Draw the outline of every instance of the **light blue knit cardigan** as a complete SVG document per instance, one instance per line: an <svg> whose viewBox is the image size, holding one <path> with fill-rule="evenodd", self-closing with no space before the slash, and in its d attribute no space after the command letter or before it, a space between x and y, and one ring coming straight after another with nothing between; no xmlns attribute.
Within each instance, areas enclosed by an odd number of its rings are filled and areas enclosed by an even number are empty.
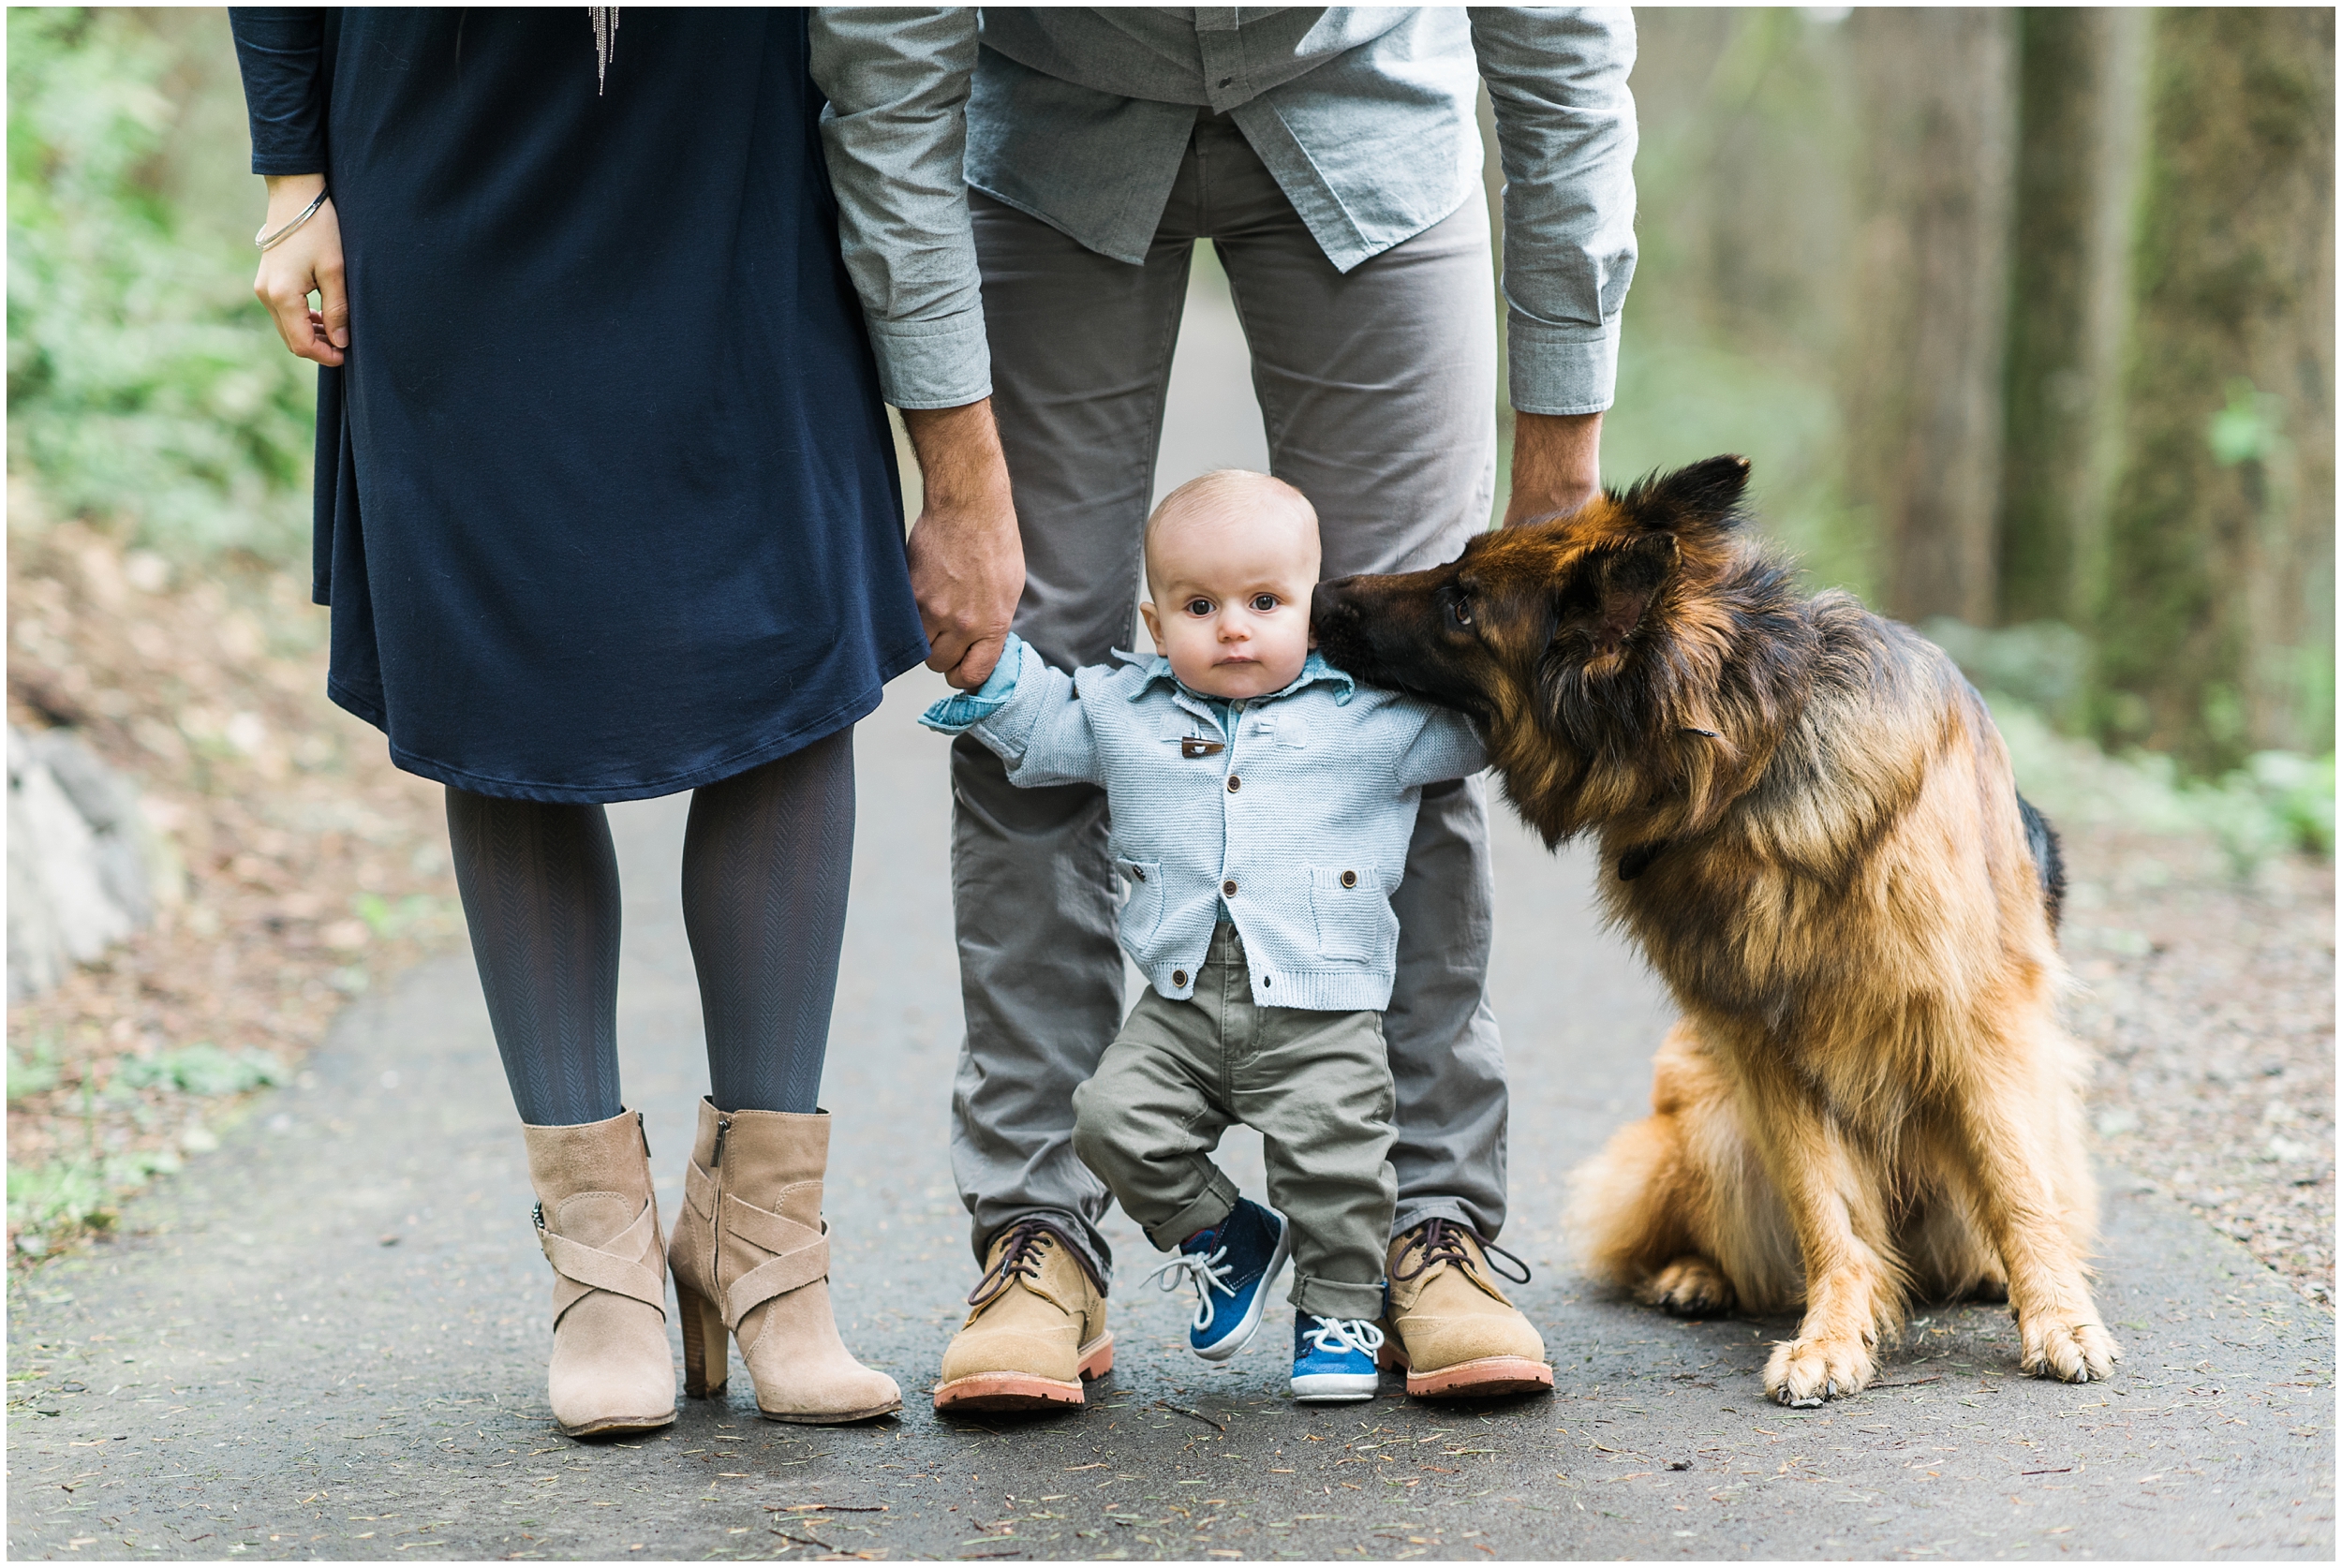
<svg viewBox="0 0 2342 1568"><path fill-rule="evenodd" d="M1313 653L1294 683L1271 695L1232 704L1224 729L1210 702L1181 687L1162 657L1062 673L1012 634L999 668L982 689L934 703L920 722L946 733L971 732L1007 762L1010 780L1024 787L1089 781L1108 791L1114 867L1125 890L1119 924L1120 942L1161 996L1190 998L1223 901L1244 939L1254 1000L1261 1005L1328 1011L1384 1010L1392 989L1399 926L1389 900L1401 879L1423 786L1476 773L1488 763L1482 741L1462 716L1390 691L1361 686Z"/></svg>

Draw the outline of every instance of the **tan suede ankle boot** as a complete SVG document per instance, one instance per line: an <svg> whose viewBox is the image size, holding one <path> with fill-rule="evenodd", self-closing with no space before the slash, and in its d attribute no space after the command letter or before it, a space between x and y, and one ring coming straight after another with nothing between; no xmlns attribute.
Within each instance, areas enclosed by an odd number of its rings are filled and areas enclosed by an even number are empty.
<svg viewBox="0 0 2342 1568"><path fill-rule="evenodd" d="M763 1416L778 1421L828 1425L867 1419L900 1409L899 1389L890 1377L861 1366L844 1347L836 1329L828 1293L829 1244L821 1208L830 1123L827 1113L719 1112L704 1098L680 1215L670 1255L681 1311L688 1395L713 1398L728 1382L727 1333L739 1343Z"/></svg>
<svg viewBox="0 0 2342 1568"><path fill-rule="evenodd" d="M1409 1396L1454 1398L1483 1398L1548 1391L1554 1385L1541 1336L1497 1285L1489 1252L1519 1261L1455 1220L1434 1218L1393 1240L1387 1261L1387 1286L1382 1365L1405 1369ZM1522 1265L1515 1282L1525 1282L1528 1269Z"/></svg>
<svg viewBox="0 0 2342 1568"><path fill-rule="evenodd" d="M575 1437L656 1428L675 1419L674 1365L666 1332L664 1252L639 1113L624 1112L606 1121L574 1126L524 1126L541 1244L555 1271L553 1347L547 1391L555 1418L564 1434Z"/></svg>

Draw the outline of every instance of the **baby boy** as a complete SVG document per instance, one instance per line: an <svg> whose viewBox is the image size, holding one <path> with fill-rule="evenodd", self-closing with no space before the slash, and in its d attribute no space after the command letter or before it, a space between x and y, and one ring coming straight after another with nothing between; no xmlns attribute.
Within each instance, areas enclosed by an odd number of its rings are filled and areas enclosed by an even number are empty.
<svg viewBox="0 0 2342 1568"><path fill-rule="evenodd" d="M1270 1284L1289 1256L1296 1262L1293 1395L1309 1402L1371 1398L1396 1182L1390 1164L1395 1093L1381 1026L1393 984L1399 926L1391 909L1424 785L1477 773L1487 762L1480 739L1460 715L1356 683L1312 652L1309 605L1321 563L1316 514L1297 490L1267 475L1229 470L1205 475L1166 496L1147 525L1145 619L1158 656L1070 674L1049 668L1014 635L984 688L935 704L921 721L950 734L969 731L1003 758L1016 785L1098 784L1108 791L1113 866L1126 886L1119 939L1150 985L1075 1097L1075 1149L1173 1262L1157 1272L1197 1291L1189 1343L1205 1359L1232 1358L1256 1332ZM1246 1199L1209 1157L1227 1126L1240 1121L1264 1134L1269 1206Z"/></svg>

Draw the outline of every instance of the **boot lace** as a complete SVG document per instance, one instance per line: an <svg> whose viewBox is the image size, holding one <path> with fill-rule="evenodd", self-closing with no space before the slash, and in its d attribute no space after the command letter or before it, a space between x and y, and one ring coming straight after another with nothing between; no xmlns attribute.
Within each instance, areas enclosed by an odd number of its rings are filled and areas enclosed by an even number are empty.
<svg viewBox="0 0 2342 1568"><path fill-rule="evenodd" d="M1342 1320L1312 1316L1314 1326L1302 1331L1301 1338L1310 1344L1313 1353L1333 1353L1354 1352L1372 1356L1385 1343L1386 1333L1371 1320Z"/></svg>
<svg viewBox="0 0 2342 1568"><path fill-rule="evenodd" d="M1421 1254L1413 1266L1394 1272L1394 1282L1413 1280L1444 1264L1469 1270L1472 1261L1465 1238L1478 1246L1491 1271L1514 1282L1526 1284L1532 1274L1523 1259L1465 1227L1446 1219L1435 1217L1426 1221L1420 1235ZM1496 1265L1495 1258L1505 1258L1520 1270L1517 1275Z"/></svg>
<svg viewBox="0 0 2342 1568"><path fill-rule="evenodd" d="M1233 1299L1237 1291L1228 1281L1235 1265L1223 1263L1228 1252L1224 1245L1208 1254L1180 1253L1147 1276L1143 1282L1160 1281L1159 1288L1166 1293L1176 1292L1183 1283L1193 1285L1199 1296L1191 1327L1199 1331L1209 1327L1216 1314L1216 1303L1211 1299L1214 1289Z"/></svg>
<svg viewBox="0 0 2342 1568"><path fill-rule="evenodd" d="M1056 1231L1044 1220L1023 1220L1013 1227L1000 1254L966 1299L971 1307L982 1307L1000 1295L1019 1280L1037 1280L1048 1249L1061 1244Z"/></svg>

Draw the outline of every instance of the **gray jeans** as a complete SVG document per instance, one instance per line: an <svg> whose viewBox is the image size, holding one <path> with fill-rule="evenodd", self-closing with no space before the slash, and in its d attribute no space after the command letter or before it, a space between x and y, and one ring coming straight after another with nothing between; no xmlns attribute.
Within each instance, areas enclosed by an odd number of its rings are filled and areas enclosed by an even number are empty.
<svg viewBox="0 0 2342 1568"><path fill-rule="evenodd" d="M1289 1299L1304 1314L1346 1319L1379 1317L1396 1179L1386 1156L1394 1137L1395 1089L1378 1013L1263 1007L1253 1002L1243 944L1232 924L1217 927L1192 999L1174 999L1147 989L1075 1099L1075 1151L1160 1249L1169 1251L1195 1232L1219 1226L1234 1207L1239 1190L1208 1156L1229 1125L1239 1122L1263 1133L1269 1205L1291 1223L1295 1273Z"/></svg>
<svg viewBox="0 0 2342 1568"><path fill-rule="evenodd" d="M1145 265L1134 267L1093 254L1041 221L971 191L999 421L1022 532L1029 575L1015 628L1053 665L1102 663L1132 636L1145 522L1193 241L1214 240L1251 350L1273 470L1310 496L1321 516L1326 575L1416 570L1452 558L1489 518L1494 473L1495 317L1487 214L1476 198L1423 233L1341 274L1336 272L1231 122L1201 119ZM1098 1227L1110 1195L1072 1150L1074 1088L1089 1076L1122 1019L1122 984L1104 792L1090 786L1016 789L993 753L965 735L953 745L953 887L967 1034L954 1088L952 1155L980 1260L989 1237L1020 1217L1049 1217L1110 1277L1110 1254ZM1484 790L1471 780L1427 789L1394 909L1401 924L1396 988L1384 1023L1398 1095L1395 1231L1444 1215L1493 1237L1505 1221L1506 1092L1498 1031L1485 996L1492 907Z"/></svg>

